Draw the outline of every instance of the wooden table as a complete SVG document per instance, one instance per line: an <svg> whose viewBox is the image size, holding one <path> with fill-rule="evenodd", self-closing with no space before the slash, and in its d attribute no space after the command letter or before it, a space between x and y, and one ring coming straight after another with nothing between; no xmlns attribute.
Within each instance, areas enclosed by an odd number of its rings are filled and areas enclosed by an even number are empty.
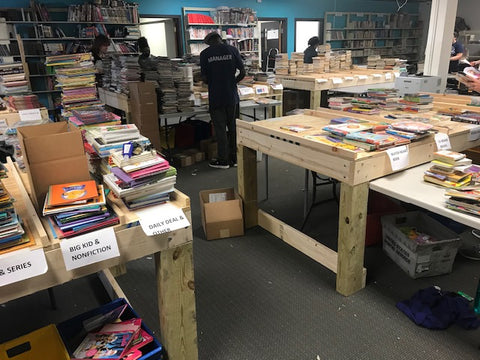
<svg viewBox="0 0 480 360"><path fill-rule="evenodd" d="M276 75L276 80L282 84L284 88L300 90L306 90L310 92L310 109L316 109L320 107L322 103L326 103L326 91L338 88L344 88L352 86L371 85L389 83L394 83L397 74L393 71L370 69L352 69L325 73L314 73L302 75Z"/></svg>
<svg viewBox="0 0 480 360"><path fill-rule="evenodd" d="M66 270L58 240L54 239L42 225L41 220L37 215L22 181L22 177L13 164L7 164L9 177L3 181L12 196L16 199L15 206L19 215L25 218L38 244L31 249L43 248L49 269L45 274L6 285L1 287L0 296L0 304L64 283L74 279L98 272L103 272L104 276L111 282L116 292L122 294L121 290L107 269L121 264L153 254L155 259L156 284L151 284L158 287L158 305L161 334L161 342L167 350L171 360L194 360L198 358L196 325L192 244L193 238L191 226L165 234L148 237L137 223L137 216L128 210L121 201L110 198L112 207L119 216L121 222L114 229L121 256L68 271ZM178 191L174 191L172 204L182 209L191 223L190 198Z"/></svg>
<svg viewBox="0 0 480 360"><path fill-rule="evenodd" d="M368 193L370 181L393 173L388 155L385 151L367 152L356 152L305 139L304 135L321 132L321 128L332 118L353 115L331 110L308 111L305 115L296 115L254 122L237 121L238 161L238 180L239 192L244 202L245 224L247 228L259 225L289 244L336 273L336 290L347 297L365 287L366 271L363 266ZM257 171L255 154L257 150L271 156L341 181L340 196L338 234L338 253L332 250L297 230L258 208L257 199ZM436 122L439 131L448 133L453 150L460 151L480 144L480 140L468 141L471 126L461 123L447 121L443 123ZM431 136L422 140L407 145L409 150L409 168L431 161L433 153L436 149L435 139ZM312 126L311 130L298 133L280 129L281 125L300 124Z"/></svg>

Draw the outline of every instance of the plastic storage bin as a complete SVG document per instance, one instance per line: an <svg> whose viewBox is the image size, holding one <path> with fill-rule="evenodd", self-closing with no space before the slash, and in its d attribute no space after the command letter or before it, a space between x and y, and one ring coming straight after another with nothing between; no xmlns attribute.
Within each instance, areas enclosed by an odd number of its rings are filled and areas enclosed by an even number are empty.
<svg viewBox="0 0 480 360"><path fill-rule="evenodd" d="M385 216L381 217L383 237L383 249L388 256L406 272L413 278L425 277L444 274L452 271L453 262L460 244L460 239L457 234L429 216L422 212L416 211ZM419 243L409 238L401 229L403 227L415 228L417 232L430 235L435 241L431 243Z"/></svg>

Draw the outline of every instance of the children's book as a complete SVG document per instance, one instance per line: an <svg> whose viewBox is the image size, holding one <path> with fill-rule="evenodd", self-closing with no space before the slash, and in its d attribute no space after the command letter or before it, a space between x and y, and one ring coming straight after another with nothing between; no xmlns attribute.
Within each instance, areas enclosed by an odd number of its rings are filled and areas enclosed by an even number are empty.
<svg viewBox="0 0 480 360"><path fill-rule="evenodd" d="M370 133L372 132L359 131L361 132L356 132L345 135L347 136L345 138L368 143L375 144L377 149L382 149L396 145L395 144L395 139L389 135Z"/></svg>
<svg viewBox="0 0 480 360"><path fill-rule="evenodd" d="M296 133L311 129L312 127L299 124L290 124L288 125L284 125L280 126L280 129L288 130Z"/></svg>
<svg viewBox="0 0 480 360"><path fill-rule="evenodd" d="M86 202L79 204L70 204L55 206L50 206L48 203L48 195L46 196L43 209L43 216L55 214L68 211L72 211L82 209L99 209L101 205L105 205L106 202L103 185L97 185L97 196L86 200Z"/></svg>
<svg viewBox="0 0 480 360"><path fill-rule="evenodd" d="M369 130L373 127L371 125L356 123L346 123L342 124L330 124L322 128L324 130L337 135L344 136L351 133L365 131Z"/></svg>
<svg viewBox="0 0 480 360"><path fill-rule="evenodd" d="M47 205L51 207L56 206L66 205L74 203L78 204L87 202L86 200L94 198L98 196L97 186L94 180L88 180L79 182L60 184L50 185L48 192L48 201Z"/></svg>
<svg viewBox="0 0 480 360"><path fill-rule="evenodd" d="M428 131L432 129L433 125L426 123L415 121L402 121L398 122L395 122L390 125L395 129L404 131L408 132L419 133L423 133Z"/></svg>
<svg viewBox="0 0 480 360"><path fill-rule="evenodd" d="M438 160L441 162L454 165L455 164L459 161L465 158L466 156L465 154L449 150L440 150L435 152L434 151L433 156L434 160Z"/></svg>

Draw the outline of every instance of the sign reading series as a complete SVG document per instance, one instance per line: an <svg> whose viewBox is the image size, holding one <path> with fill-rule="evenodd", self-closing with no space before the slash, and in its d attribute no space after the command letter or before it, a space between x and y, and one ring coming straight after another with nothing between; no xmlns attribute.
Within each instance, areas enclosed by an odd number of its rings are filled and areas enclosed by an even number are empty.
<svg viewBox="0 0 480 360"><path fill-rule="evenodd" d="M43 248L33 250L23 249L10 253L5 254L0 257L0 286L2 286L30 278L47 273L48 267Z"/></svg>
<svg viewBox="0 0 480 360"><path fill-rule="evenodd" d="M409 162L409 156L408 147L405 145L401 146L400 146L388 149L386 151L390 159L392 170L395 171L402 169L408 166Z"/></svg>
<svg viewBox="0 0 480 360"><path fill-rule="evenodd" d="M65 264L67 271L112 258L120 256L115 234L113 227L102 229L72 238L62 240L60 244Z"/></svg>
<svg viewBox="0 0 480 360"><path fill-rule="evenodd" d="M188 227L190 224L183 211L170 203L163 204L149 207L140 210L136 210L135 212L139 218L140 224L143 230L147 236L152 236L162 234L182 228Z"/></svg>

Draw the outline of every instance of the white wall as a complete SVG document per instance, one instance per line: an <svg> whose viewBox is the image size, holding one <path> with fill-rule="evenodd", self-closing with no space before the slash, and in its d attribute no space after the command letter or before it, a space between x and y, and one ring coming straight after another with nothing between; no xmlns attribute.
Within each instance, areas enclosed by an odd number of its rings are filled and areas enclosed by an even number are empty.
<svg viewBox="0 0 480 360"><path fill-rule="evenodd" d="M152 18L141 18L140 21L149 23L157 21L157 23L151 24L140 25L140 30L141 36L143 36L147 39L150 49L151 54L155 56L166 56L170 58L176 57L175 36L173 24L173 20L168 18Z"/></svg>
<svg viewBox="0 0 480 360"><path fill-rule="evenodd" d="M478 0L458 0L457 15L465 19L468 26L470 26L471 30L480 30L480 4Z"/></svg>

